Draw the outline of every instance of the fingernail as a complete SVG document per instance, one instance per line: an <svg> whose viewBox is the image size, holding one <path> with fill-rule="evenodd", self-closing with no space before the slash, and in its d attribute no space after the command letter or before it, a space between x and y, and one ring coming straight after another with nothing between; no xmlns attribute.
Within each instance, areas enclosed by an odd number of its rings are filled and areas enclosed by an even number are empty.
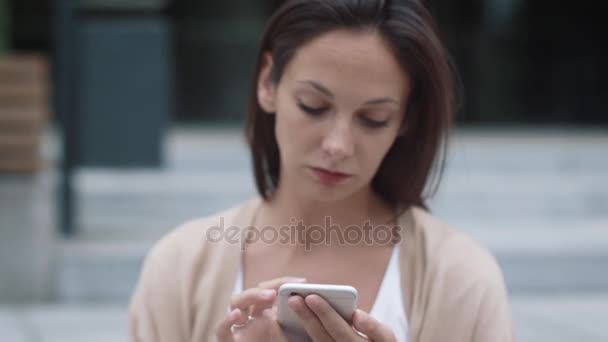
<svg viewBox="0 0 608 342"><path fill-rule="evenodd" d="M362 311L359 309L357 309L355 314L356 318L354 321L355 325L355 327L359 330L364 330L365 326L368 320L368 318L366 314Z"/></svg>
<svg viewBox="0 0 608 342"><path fill-rule="evenodd" d="M235 319L239 316L240 312L239 314L240 309L236 308L237 309L232 310L229 315L230 315L231 319Z"/></svg>
<svg viewBox="0 0 608 342"><path fill-rule="evenodd" d="M306 282L306 278L291 278L290 280L294 282Z"/></svg>
<svg viewBox="0 0 608 342"><path fill-rule="evenodd" d="M357 313L362 320L362 321L366 321L369 320L369 315L365 312L359 309L357 309Z"/></svg>
<svg viewBox="0 0 608 342"><path fill-rule="evenodd" d="M274 290L265 290L263 291L262 292L262 296L266 298L270 298L270 297L274 296L275 292Z"/></svg>

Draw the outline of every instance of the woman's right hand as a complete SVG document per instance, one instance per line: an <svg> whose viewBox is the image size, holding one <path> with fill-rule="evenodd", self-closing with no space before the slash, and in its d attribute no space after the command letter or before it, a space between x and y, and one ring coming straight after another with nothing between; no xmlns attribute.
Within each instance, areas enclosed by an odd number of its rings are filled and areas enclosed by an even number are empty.
<svg viewBox="0 0 608 342"><path fill-rule="evenodd" d="M231 310L218 326L216 330L216 335L219 342L244 342L275 341L280 342L287 341L275 319L276 313L274 306L279 287L284 283L305 282L305 279L292 277L282 277L260 283L257 287L244 290L244 291L233 296L231 300Z"/></svg>

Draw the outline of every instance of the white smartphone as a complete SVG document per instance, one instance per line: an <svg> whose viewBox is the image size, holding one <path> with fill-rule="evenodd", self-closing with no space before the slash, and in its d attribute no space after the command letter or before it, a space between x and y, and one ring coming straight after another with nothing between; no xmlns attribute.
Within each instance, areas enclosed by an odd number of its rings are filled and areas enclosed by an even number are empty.
<svg viewBox="0 0 608 342"><path fill-rule="evenodd" d="M290 333L307 336L305 329L301 324L298 315L289 307L288 302L289 297L296 295L304 297L310 294L316 294L325 299L337 312L343 318L350 324L352 323L352 317L356 309L358 296L357 290L353 286L339 285L319 284L297 283L285 283L279 288L278 295L277 320L283 329Z"/></svg>

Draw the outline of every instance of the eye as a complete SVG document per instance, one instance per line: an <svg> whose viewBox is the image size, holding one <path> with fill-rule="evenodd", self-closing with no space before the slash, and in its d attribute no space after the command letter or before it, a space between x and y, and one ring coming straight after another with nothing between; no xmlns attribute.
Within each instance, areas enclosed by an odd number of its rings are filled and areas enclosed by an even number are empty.
<svg viewBox="0 0 608 342"><path fill-rule="evenodd" d="M371 128L378 128L385 127L388 125L388 121L384 120L385 121L379 120L374 120L364 116L362 116L361 119L363 123L367 126Z"/></svg>
<svg viewBox="0 0 608 342"><path fill-rule="evenodd" d="M306 105L301 102L298 102L298 107L303 111L309 114L316 116L321 114L328 108L324 107L311 107Z"/></svg>

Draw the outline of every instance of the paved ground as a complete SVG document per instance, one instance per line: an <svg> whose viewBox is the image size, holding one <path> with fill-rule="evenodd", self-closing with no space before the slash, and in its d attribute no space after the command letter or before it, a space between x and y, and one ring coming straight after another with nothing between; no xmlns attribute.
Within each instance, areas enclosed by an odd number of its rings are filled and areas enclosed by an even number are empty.
<svg viewBox="0 0 608 342"><path fill-rule="evenodd" d="M441 191L430 203L437 215L468 232L488 247L499 259L509 286L519 341L608 341L608 132L547 130L535 131L466 130L458 132L453 141L448 165ZM238 132L216 130L181 129L172 131L167 140L166 167L156 170L82 169L77 175L80 234L74 239L56 241L54 252L55 276L49 286L55 288L55 300L51 303L36 303L26 306L0 303L0 341L126 341L125 304L146 251L155 240L173 226L189 218L205 215L234 204L254 194L246 150L240 142ZM48 156L56 157L56 143L51 140L45 146Z"/></svg>
<svg viewBox="0 0 608 342"><path fill-rule="evenodd" d="M100 304L92 305L50 305L46 304L19 308L11 307L0 307L0 333L4 342L120 342L127 341L126 326L126 306ZM608 294L603 295L551 296L514 297L512 301L517 338L519 342L570 342L574 341L597 342L608 342Z"/></svg>

